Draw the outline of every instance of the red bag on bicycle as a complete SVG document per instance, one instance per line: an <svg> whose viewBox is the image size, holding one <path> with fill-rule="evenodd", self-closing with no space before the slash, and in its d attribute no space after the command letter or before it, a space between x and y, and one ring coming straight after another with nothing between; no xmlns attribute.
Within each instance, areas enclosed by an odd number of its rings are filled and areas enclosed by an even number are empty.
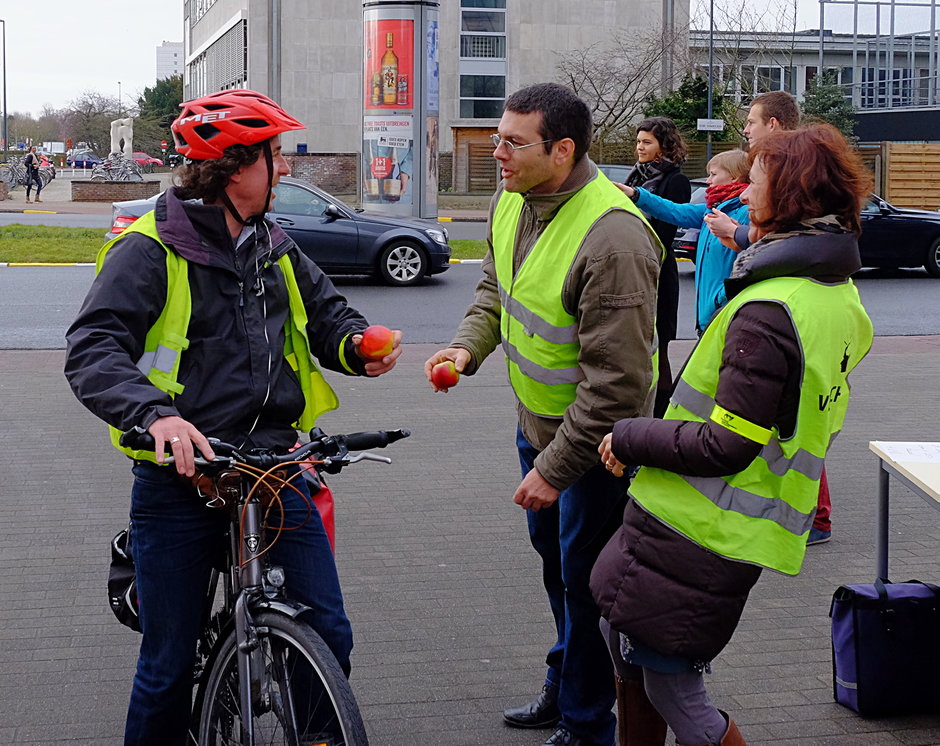
<svg viewBox="0 0 940 746"><path fill-rule="evenodd" d="M334 498L331 490L322 478L317 475L312 464L300 466L304 476L307 480L312 492L314 485L319 485L320 489L312 495L313 502L319 513L332 550L335 555L335 529ZM293 450L300 446L300 442L295 444Z"/></svg>
<svg viewBox="0 0 940 746"><path fill-rule="evenodd" d="M332 549L335 555L335 528L334 499L332 491L325 483L321 481L321 489L313 495L313 501L320 515Z"/></svg>

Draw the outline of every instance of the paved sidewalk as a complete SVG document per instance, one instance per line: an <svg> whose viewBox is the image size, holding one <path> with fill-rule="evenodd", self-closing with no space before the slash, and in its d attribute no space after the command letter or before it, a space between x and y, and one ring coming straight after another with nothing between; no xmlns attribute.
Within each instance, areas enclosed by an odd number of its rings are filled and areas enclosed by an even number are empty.
<svg viewBox="0 0 940 746"><path fill-rule="evenodd" d="M374 746L538 746L548 732L519 732L502 727L500 710L531 698L542 682L542 660L552 641L550 615L540 587L538 563L527 539L523 513L509 499L518 481L512 398L500 361L495 357L445 396L431 393L420 371L433 346L407 345L398 370L376 381L331 376L344 405L321 423L330 431L409 426L414 436L390 448L393 465L363 464L330 480L338 499L338 561L356 638L352 680ZM0 390L4 426L0 432L0 519L4 528L0 554L0 744L115 746L119 744L138 637L114 621L104 597L109 538L126 523L130 477L125 459L109 447L103 426L75 402L62 375L63 351L0 351ZM740 628L715 665L708 686L717 705L731 712L751 746L940 744L940 717L865 720L832 702L827 610L833 590L841 584L873 579L876 460L866 447L869 440L938 440L940 337L878 338L873 352L853 376L853 407L827 462L835 509L833 542L810 549L803 573L794 579L767 572L753 591ZM940 514L896 483L892 484L891 577L940 582ZM677 366L691 346L682 340L670 346Z"/></svg>
<svg viewBox="0 0 940 746"><path fill-rule="evenodd" d="M87 178L90 173L83 177L78 170L73 177L67 168L43 189L41 195L42 203L25 203L25 191L23 187L17 187L11 194L11 198L0 202L0 213L33 212L62 213L66 214L111 215L111 202L75 202L71 200L71 179ZM439 204L439 221L444 222L485 222L487 213L485 207L489 197L473 197L465 195L442 195ZM169 185L170 173L144 174L146 180L160 180L162 189ZM356 202L354 197L335 195L352 205Z"/></svg>

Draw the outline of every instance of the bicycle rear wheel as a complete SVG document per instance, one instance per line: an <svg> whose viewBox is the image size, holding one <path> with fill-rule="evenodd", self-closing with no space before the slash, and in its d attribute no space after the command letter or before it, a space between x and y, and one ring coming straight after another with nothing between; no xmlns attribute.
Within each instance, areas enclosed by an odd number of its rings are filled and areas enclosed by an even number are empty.
<svg viewBox="0 0 940 746"><path fill-rule="evenodd" d="M260 684L253 693L253 728L256 745L289 744L293 746L368 746L367 736L355 699L344 674L323 640L306 624L279 613L265 612L257 615L256 620L259 649L253 659L260 664ZM236 634L232 630L219 647L197 700L199 731L198 743L202 746L233 746L242 743L243 716L240 701Z"/></svg>

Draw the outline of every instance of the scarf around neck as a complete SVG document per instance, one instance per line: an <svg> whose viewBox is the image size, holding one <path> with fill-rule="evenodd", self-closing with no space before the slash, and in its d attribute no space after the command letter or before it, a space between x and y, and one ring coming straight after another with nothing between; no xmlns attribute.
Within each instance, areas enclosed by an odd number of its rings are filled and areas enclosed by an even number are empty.
<svg viewBox="0 0 940 746"><path fill-rule="evenodd" d="M734 262L730 275L730 279L740 279L749 275L755 263L767 250L773 251L775 243L794 236L807 236L829 234L845 233L846 230L835 215L828 215L815 218L811 218L798 224L791 229L765 235L738 254Z"/></svg>
<svg viewBox="0 0 940 746"><path fill-rule="evenodd" d="M635 187L640 186L652 193L658 193L658 188L664 177L678 169L676 164L666 158L662 158L657 160L644 163L637 162L626 182L627 186Z"/></svg>
<svg viewBox="0 0 940 746"><path fill-rule="evenodd" d="M706 190L706 206L710 209L726 201L738 196L747 188L748 184L744 182L736 181L726 184L708 186Z"/></svg>

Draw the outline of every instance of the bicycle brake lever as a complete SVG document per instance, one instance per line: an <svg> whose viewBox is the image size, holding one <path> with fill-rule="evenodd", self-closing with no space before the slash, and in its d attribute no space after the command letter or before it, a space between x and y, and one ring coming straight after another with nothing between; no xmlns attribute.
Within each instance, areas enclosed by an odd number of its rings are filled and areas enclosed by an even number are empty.
<svg viewBox="0 0 940 746"><path fill-rule="evenodd" d="M347 463L355 463L364 460L366 460L389 464L392 463L392 459L388 457L368 452L362 452L348 458Z"/></svg>

